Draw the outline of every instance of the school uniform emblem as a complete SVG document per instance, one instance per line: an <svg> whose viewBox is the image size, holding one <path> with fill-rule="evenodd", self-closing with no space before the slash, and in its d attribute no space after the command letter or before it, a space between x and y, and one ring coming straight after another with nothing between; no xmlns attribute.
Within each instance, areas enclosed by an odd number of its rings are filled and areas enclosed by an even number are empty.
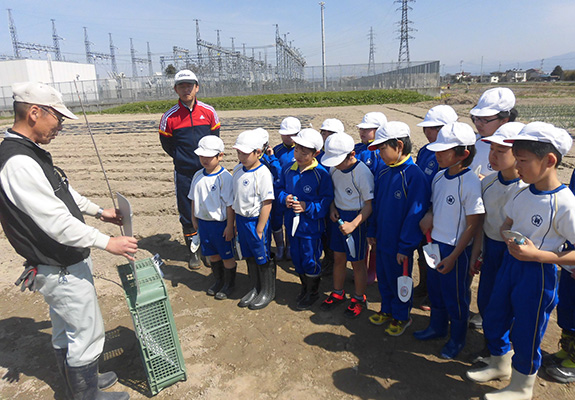
<svg viewBox="0 0 575 400"><path fill-rule="evenodd" d="M447 195L446 201L448 205L453 205L455 203L455 199L453 195L449 195L448 197Z"/></svg>
<svg viewBox="0 0 575 400"><path fill-rule="evenodd" d="M242 183L243 185L244 186L248 186L250 182L249 179L245 179L245 181L244 179Z"/></svg>
<svg viewBox="0 0 575 400"><path fill-rule="evenodd" d="M348 186L345 190L345 193L350 196L353 194L353 190L349 187Z"/></svg>
<svg viewBox="0 0 575 400"><path fill-rule="evenodd" d="M398 190L394 193L394 197L397 199L401 199L401 192L402 191Z"/></svg>
<svg viewBox="0 0 575 400"><path fill-rule="evenodd" d="M307 185L306 184L303 188L304 193L311 193L312 191L312 190L311 186Z"/></svg>
<svg viewBox="0 0 575 400"><path fill-rule="evenodd" d="M372 164L372 160L370 158L366 160L365 164L368 166L370 166Z"/></svg>
<svg viewBox="0 0 575 400"><path fill-rule="evenodd" d="M212 191L216 191L217 188L216 185L212 185L210 189Z"/></svg>
<svg viewBox="0 0 575 400"><path fill-rule="evenodd" d="M543 220L543 218L539 215L537 214L532 216L531 221L534 226L538 227L542 224Z"/></svg>

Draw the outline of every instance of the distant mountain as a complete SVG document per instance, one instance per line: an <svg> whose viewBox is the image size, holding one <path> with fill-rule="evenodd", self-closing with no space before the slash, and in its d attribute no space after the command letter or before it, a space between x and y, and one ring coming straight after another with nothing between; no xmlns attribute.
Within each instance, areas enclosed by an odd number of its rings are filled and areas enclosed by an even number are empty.
<svg viewBox="0 0 575 400"><path fill-rule="evenodd" d="M575 70L575 51L561 55L545 58L543 60L543 72L550 73L559 64L563 70ZM498 71L500 68L502 72L512 69L521 69L540 68L542 59L537 59L539 60L511 62L496 64L483 64L483 72L486 76L491 72ZM442 72L454 74L459 72L460 65L445 65ZM469 72L474 75L479 75L481 71L475 65L471 70L463 64L463 68L465 72Z"/></svg>

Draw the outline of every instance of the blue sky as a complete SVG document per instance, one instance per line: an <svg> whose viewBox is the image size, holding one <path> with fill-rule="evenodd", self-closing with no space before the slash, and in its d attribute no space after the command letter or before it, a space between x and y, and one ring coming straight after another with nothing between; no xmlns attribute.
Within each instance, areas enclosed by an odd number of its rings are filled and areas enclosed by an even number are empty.
<svg viewBox="0 0 575 400"><path fill-rule="evenodd" d="M119 70L131 75L130 38L132 38L139 58L147 58L146 43L149 42L156 66L159 69L159 55L170 56L173 45L196 51L195 19L199 19L202 39L216 43L216 30L220 30L222 45L231 48L231 39L234 36L236 50L241 50L243 42L251 55L251 47L256 47L256 58L261 51L263 59L266 46L275 45L275 24L279 24L280 34L287 34L287 40L300 50L311 67L321 65L320 3L314 0L236 0L171 2L139 0L62 1L1 0L0 54L14 55L8 27L8 8L11 8L20 42L51 45L52 19L55 19L58 34L66 40L60 44L65 59L85 62L83 26L87 27L93 51L109 53L108 33L111 33L115 44ZM483 73L497 69L501 62L502 69L518 67L522 62L535 61L526 67L540 67L540 60L575 51L575 0L417 0L409 5L413 8L408 17L417 31L411 33L415 37L409 43L411 61L440 60L444 72L458 72L460 63L464 70L479 73L483 56ZM397 61L399 51L398 26L402 14L397 9L400 5L392 0L325 0L326 60L328 65L367 63L369 59L369 33L371 27L375 34L375 62ZM274 48L267 47L268 62L275 64ZM556 64L543 62L544 70L550 72ZM45 58L45 55L32 54L33 58Z"/></svg>

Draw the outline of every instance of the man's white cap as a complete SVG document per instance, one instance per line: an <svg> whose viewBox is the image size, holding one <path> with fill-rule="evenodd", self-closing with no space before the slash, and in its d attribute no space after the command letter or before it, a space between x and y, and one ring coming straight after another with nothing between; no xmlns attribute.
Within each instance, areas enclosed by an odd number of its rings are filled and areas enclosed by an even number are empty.
<svg viewBox="0 0 575 400"><path fill-rule="evenodd" d="M435 142L430 143L427 147L430 151L437 152L446 150L460 146L470 146L476 144L476 135L471 126L465 123L455 122L446 125L439 131L438 136Z"/></svg>
<svg viewBox="0 0 575 400"><path fill-rule="evenodd" d="M323 145L323 138L319 132L311 128L305 128L300 131L293 139L295 143L307 148L313 149L317 151L322 149Z"/></svg>
<svg viewBox="0 0 575 400"><path fill-rule="evenodd" d="M353 151L355 146L354 139L349 135L345 133L337 133L329 136L325 141L324 149L325 151L321 161L322 165L329 167L335 167L343 162L349 153Z"/></svg>
<svg viewBox="0 0 575 400"><path fill-rule="evenodd" d="M387 141L393 139L397 139L406 137L410 137L410 131L409 126L405 123L398 121L389 121L377 129L374 141L368 146L368 150L372 151L376 150L378 146Z"/></svg>
<svg viewBox="0 0 575 400"><path fill-rule="evenodd" d="M431 108L427 113L423 121L417 124L417 126L424 127L432 127L443 126L457 121L458 115L452 107L448 105L439 105Z"/></svg>
<svg viewBox="0 0 575 400"><path fill-rule="evenodd" d="M269 144L269 135L268 131L263 128L259 127L261 128L256 128L253 132L258 135L260 141L260 145L262 149L267 144Z"/></svg>
<svg viewBox="0 0 575 400"><path fill-rule="evenodd" d="M507 142L504 140L517 136L520 132L525 126L525 124L518 122L510 122L504 124L498 129L495 131L493 135L486 137L482 137L480 140L489 143L495 143L503 146L512 147L512 143Z"/></svg>
<svg viewBox="0 0 575 400"><path fill-rule="evenodd" d="M385 115L381 112L370 112L365 114L363 118L361 123L357 125L358 128L363 129L371 129L378 128L383 125L387 123L387 119Z"/></svg>
<svg viewBox="0 0 575 400"><path fill-rule="evenodd" d="M248 130L243 132L239 134L233 147L233 148L238 150L244 153L248 154L258 149L262 149L263 145L262 140L262 135L256 131L252 130Z"/></svg>
<svg viewBox="0 0 575 400"><path fill-rule="evenodd" d="M21 83L14 83L12 86L14 101L19 102L50 107L61 114L65 117L71 119L78 119L64 104L62 94L50 86L37 82L25 82Z"/></svg>
<svg viewBox="0 0 575 400"><path fill-rule="evenodd" d="M499 87L486 90L481 96L477 104L470 112L471 115L480 117L485 116L493 116L501 112L510 111L515 105L515 101L516 101L514 93L509 88Z"/></svg>
<svg viewBox="0 0 575 400"><path fill-rule="evenodd" d="M292 117L285 117L287 118L283 119L280 125L279 133L282 135L290 135L297 134L301 129L301 123L298 118Z"/></svg>
<svg viewBox="0 0 575 400"><path fill-rule="evenodd" d="M565 129L559 128L551 124L543 122L533 122L528 124L521 130L519 134L514 137L504 140L510 144L517 140L535 141L538 142L549 143L553 145L559 152L563 156L567 154L571 148L573 143L573 140L569 134Z"/></svg>
<svg viewBox="0 0 575 400"><path fill-rule="evenodd" d="M324 130L336 133L340 133L345 131L344 125L343 124L339 119L331 118L323 121L322 125L320 129L320 130Z"/></svg>
<svg viewBox="0 0 575 400"><path fill-rule="evenodd" d="M178 85L180 83L193 83L198 84L198 80L195 74L190 70L182 70L175 74L175 81L174 85Z"/></svg>
<svg viewBox="0 0 575 400"><path fill-rule="evenodd" d="M198 143L198 147L194 151L195 154L199 156L212 157L216 156L223 152L224 152L224 143L221 138L215 135L207 135L200 139Z"/></svg>

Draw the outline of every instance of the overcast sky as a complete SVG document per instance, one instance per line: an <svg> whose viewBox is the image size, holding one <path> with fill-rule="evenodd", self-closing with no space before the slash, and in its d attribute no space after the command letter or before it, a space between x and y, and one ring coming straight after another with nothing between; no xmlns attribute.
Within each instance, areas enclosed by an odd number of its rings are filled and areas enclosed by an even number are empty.
<svg viewBox="0 0 575 400"><path fill-rule="evenodd" d="M196 52L196 32L194 19L199 19L202 39L216 43L216 30L220 30L222 46L231 48L231 37L234 37L236 50L241 50L244 42L249 57L254 46L256 58L267 51L268 62L275 65L275 24L279 25L280 34L300 50L310 66L321 66L321 15L319 2L312 0L218 0L181 2L142 0L63 1L1 0L3 14L0 18L0 55L14 55L9 29L7 8L11 9L20 42L52 45L52 19L56 20L57 33L66 40L60 43L64 59L85 62L84 27L88 29L89 38L94 52L109 53L108 32L113 35L119 70L131 75L130 44L131 37L139 58L147 58L146 43L150 43L155 65L159 70L159 55L170 56L174 45ZM537 60L535 67L541 66L539 60L575 51L575 1L571 0L419 0L408 3L412 8L408 15L414 29L409 45L411 61L440 60L443 72L457 72L461 64L465 71L480 73L482 62L485 73L501 64L503 69L516 67L521 62ZM401 18L400 5L392 0L325 0L326 61L328 65L369 63L369 30L373 27L376 63L397 61L399 52L398 23ZM544 64L544 70L550 72L554 65ZM32 58L46 58L43 54L34 54Z"/></svg>

